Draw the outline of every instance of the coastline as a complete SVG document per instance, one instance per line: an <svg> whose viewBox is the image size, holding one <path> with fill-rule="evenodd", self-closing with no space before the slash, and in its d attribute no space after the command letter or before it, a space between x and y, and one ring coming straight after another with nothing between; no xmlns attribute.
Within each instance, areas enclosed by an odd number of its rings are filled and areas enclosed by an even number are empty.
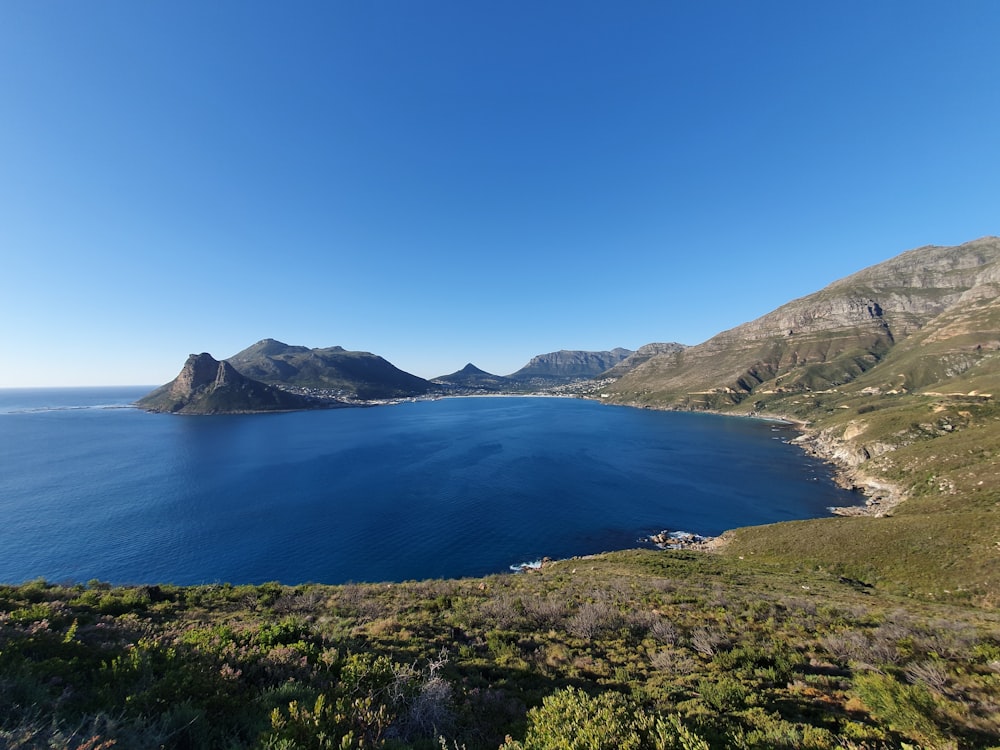
<svg viewBox="0 0 1000 750"><path fill-rule="evenodd" d="M831 430L814 430L804 424L796 424L802 434L790 442L805 452L826 462L834 468L834 481L842 488L860 493L865 499L863 505L830 507L831 514L842 516L860 516L878 518L890 515L893 509L906 500L906 495L901 486L873 477L860 468L868 458L867 452L854 450L842 437L834 437Z"/></svg>
<svg viewBox="0 0 1000 750"><path fill-rule="evenodd" d="M860 468L869 457L865 452L855 450L841 437L834 436L833 430L815 430L808 421L780 414L737 414L716 410L691 410L624 402L612 402L590 399L609 405L625 406L633 408L700 413L785 424L794 428L800 434L788 443L832 466L834 482L843 489L859 493L864 499L856 505L829 507L831 516L882 518L891 515L891 511L907 499L905 492L896 484L872 477ZM708 552L722 549L735 535L737 528L727 530L715 537L703 537L698 541L689 541L681 548Z"/></svg>

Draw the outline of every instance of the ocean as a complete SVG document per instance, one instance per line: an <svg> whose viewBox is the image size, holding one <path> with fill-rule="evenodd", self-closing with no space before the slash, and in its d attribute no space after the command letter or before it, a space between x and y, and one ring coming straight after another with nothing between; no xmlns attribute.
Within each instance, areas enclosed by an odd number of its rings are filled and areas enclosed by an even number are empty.
<svg viewBox="0 0 1000 750"><path fill-rule="evenodd" d="M127 406L151 388L0 389L0 582L17 583L41 577L53 582L170 583L341 583L487 575L544 557L562 558L642 545L646 536L666 528L714 536L732 527L828 515L828 506L856 504L861 498L834 485L829 467L787 443L796 434L789 426L751 419L635 409L567 398L481 397L412 402L388 406L289 413L200 417L149 414Z"/></svg>

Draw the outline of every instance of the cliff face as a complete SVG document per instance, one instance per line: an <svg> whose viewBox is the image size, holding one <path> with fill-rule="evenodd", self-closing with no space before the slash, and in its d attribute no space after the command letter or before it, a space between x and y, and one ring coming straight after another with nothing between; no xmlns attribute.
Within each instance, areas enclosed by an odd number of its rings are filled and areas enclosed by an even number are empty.
<svg viewBox="0 0 1000 750"><path fill-rule="evenodd" d="M834 283L820 291L788 303L766 315L722 333L705 342L682 351L659 354L623 376L613 388L619 400L688 408L725 408L762 392L811 392L849 383L872 369L914 335L934 325L944 316L995 304L1000 288L1000 239L990 237L955 247L926 247L913 250ZM978 323L971 322L975 339L989 335ZM971 316L981 321L990 319L980 311ZM960 326L949 337L961 334Z"/></svg>
<svg viewBox="0 0 1000 750"><path fill-rule="evenodd" d="M616 365L631 354L629 349L617 348L610 351L593 352L589 351L566 350L534 356L522 369L506 377L516 380L523 381L541 380L553 382L569 382L573 380L591 378L595 377Z"/></svg>
<svg viewBox="0 0 1000 750"><path fill-rule="evenodd" d="M136 405L149 411L184 414L215 414L294 410L316 407L313 402L301 396L285 392L245 377L226 362L218 362L209 353L191 354L177 377L169 383L155 390L138 401Z"/></svg>

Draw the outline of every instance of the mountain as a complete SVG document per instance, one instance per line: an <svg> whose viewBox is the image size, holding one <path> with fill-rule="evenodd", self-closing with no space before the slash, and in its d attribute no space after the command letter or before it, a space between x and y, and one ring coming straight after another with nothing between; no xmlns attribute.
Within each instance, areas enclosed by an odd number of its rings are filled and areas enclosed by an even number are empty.
<svg viewBox="0 0 1000 750"><path fill-rule="evenodd" d="M430 382L401 370L379 356L366 352L348 351L338 346L313 350L302 346L291 346L272 339L264 339L225 360L243 375L265 383L336 391L337 395L365 399L397 398L422 395L436 389Z"/></svg>
<svg viewBox="0 0 1000 750"><path fill-rule="evenodd" d="M628 349L617 348L610 351L602 351L596 352L563 350L533 357L528 364L507 377L513 380L536 384L552 384L567 383L576 380L593 378L603 373L616 365L634 352Z"/></svg>
<svg viewBox="0 0 1000 750"><path fill-rule="evenodd" d="M136 405L149 411L185 414L214 414L296 410L316 407L316 403L306 397L286 392L260 382L245 377L227 363L217 361L209 353L191 354L176 378L137 401Z"/></svg>
<svg viewBox="0 0 1000 750"><path fill-rule="evenodd" d="M909 392L975 367L977 363L990 356L996 337L995 318L997 294L1000 289L1000 238L988 237L956 247L929 246L913 250L844 278L813 294L788 303L761 317L722 333L697 346L655 356L622 377L611 389L617 400L682 408L725 409L752 397L823 391L852 382L890 358L910 352L905 377L894 381L893 386ZM914 343L927 337L927 330L938 330L932 351L914 348ZM924 330L923 338L912 338Z"/></svg>
<svg viewBox="0 0 1000 750"><path fill-rule="evenodd" d="M521 383L502 376L495 375L484 371L469 362L463 369L449 375L440 376L432 379L432 383L464 389L499 392L520 389Z"/></svg>
<svg viewBox="0 0 1000 750"><path fill-rule="evenodd" d="M662 354L673 354L678 353L689 347L683 344L671 342L672 343L652 343L642 346L617 364L600 374L600 378L618 378L633 370L653 357Z"/></svg>
<svg viewBox="0 0 1000 750"><path fill-rule="evenodd" d="M866 585L928 599L959 598L993 608L1000 599L1000 558L995 551L1000 532L1000 403L1000 238L988 237L954 247L929 246L912 250L861 271L684 351L657 355L602 390L608 401L656 408L706 410L794 419L804 430L794 443L835 465L839 483L861 492L858 506L834 509L838 517L738 529L727 535L726 554L788 568L829 570Z"/></svg>

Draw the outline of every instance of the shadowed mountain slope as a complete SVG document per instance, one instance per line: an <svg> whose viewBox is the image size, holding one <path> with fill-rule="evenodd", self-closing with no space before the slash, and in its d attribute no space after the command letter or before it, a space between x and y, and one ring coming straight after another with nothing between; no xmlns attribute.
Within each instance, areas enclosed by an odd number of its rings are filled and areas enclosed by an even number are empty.
<svg viewBox="0 0 1000 750"><path fill-rule="evenodd" d="M243 375L265 383L336 391L340 395L366 399L396 398L422 395L434 390L434 386L426 380L401 370L379 356L366 352L348 351L339 346L317 349L288 345L273 339L264 339L225 360Z"/></svg>
<svg viewBox="0 0 1000 750"><path fill-rule="evenodd" d="M149 411L185 414L213 414L295 410L317 407L313 401L302 396L286 392L243 376L227 363L217 361L209 353L191 354L177 377L136 402L137 406Z"/></svg>
<svg viewBox="0 0 1000 750"><path fill-rule="evenodd" d="M617 348L613 350L596 352L588 351L564 350L535 356L524 367L506 377L514 380L531 383L548 384L568 383L574 380L593 378L613 367L630 355L633 351L622 348Z"/></svg>

